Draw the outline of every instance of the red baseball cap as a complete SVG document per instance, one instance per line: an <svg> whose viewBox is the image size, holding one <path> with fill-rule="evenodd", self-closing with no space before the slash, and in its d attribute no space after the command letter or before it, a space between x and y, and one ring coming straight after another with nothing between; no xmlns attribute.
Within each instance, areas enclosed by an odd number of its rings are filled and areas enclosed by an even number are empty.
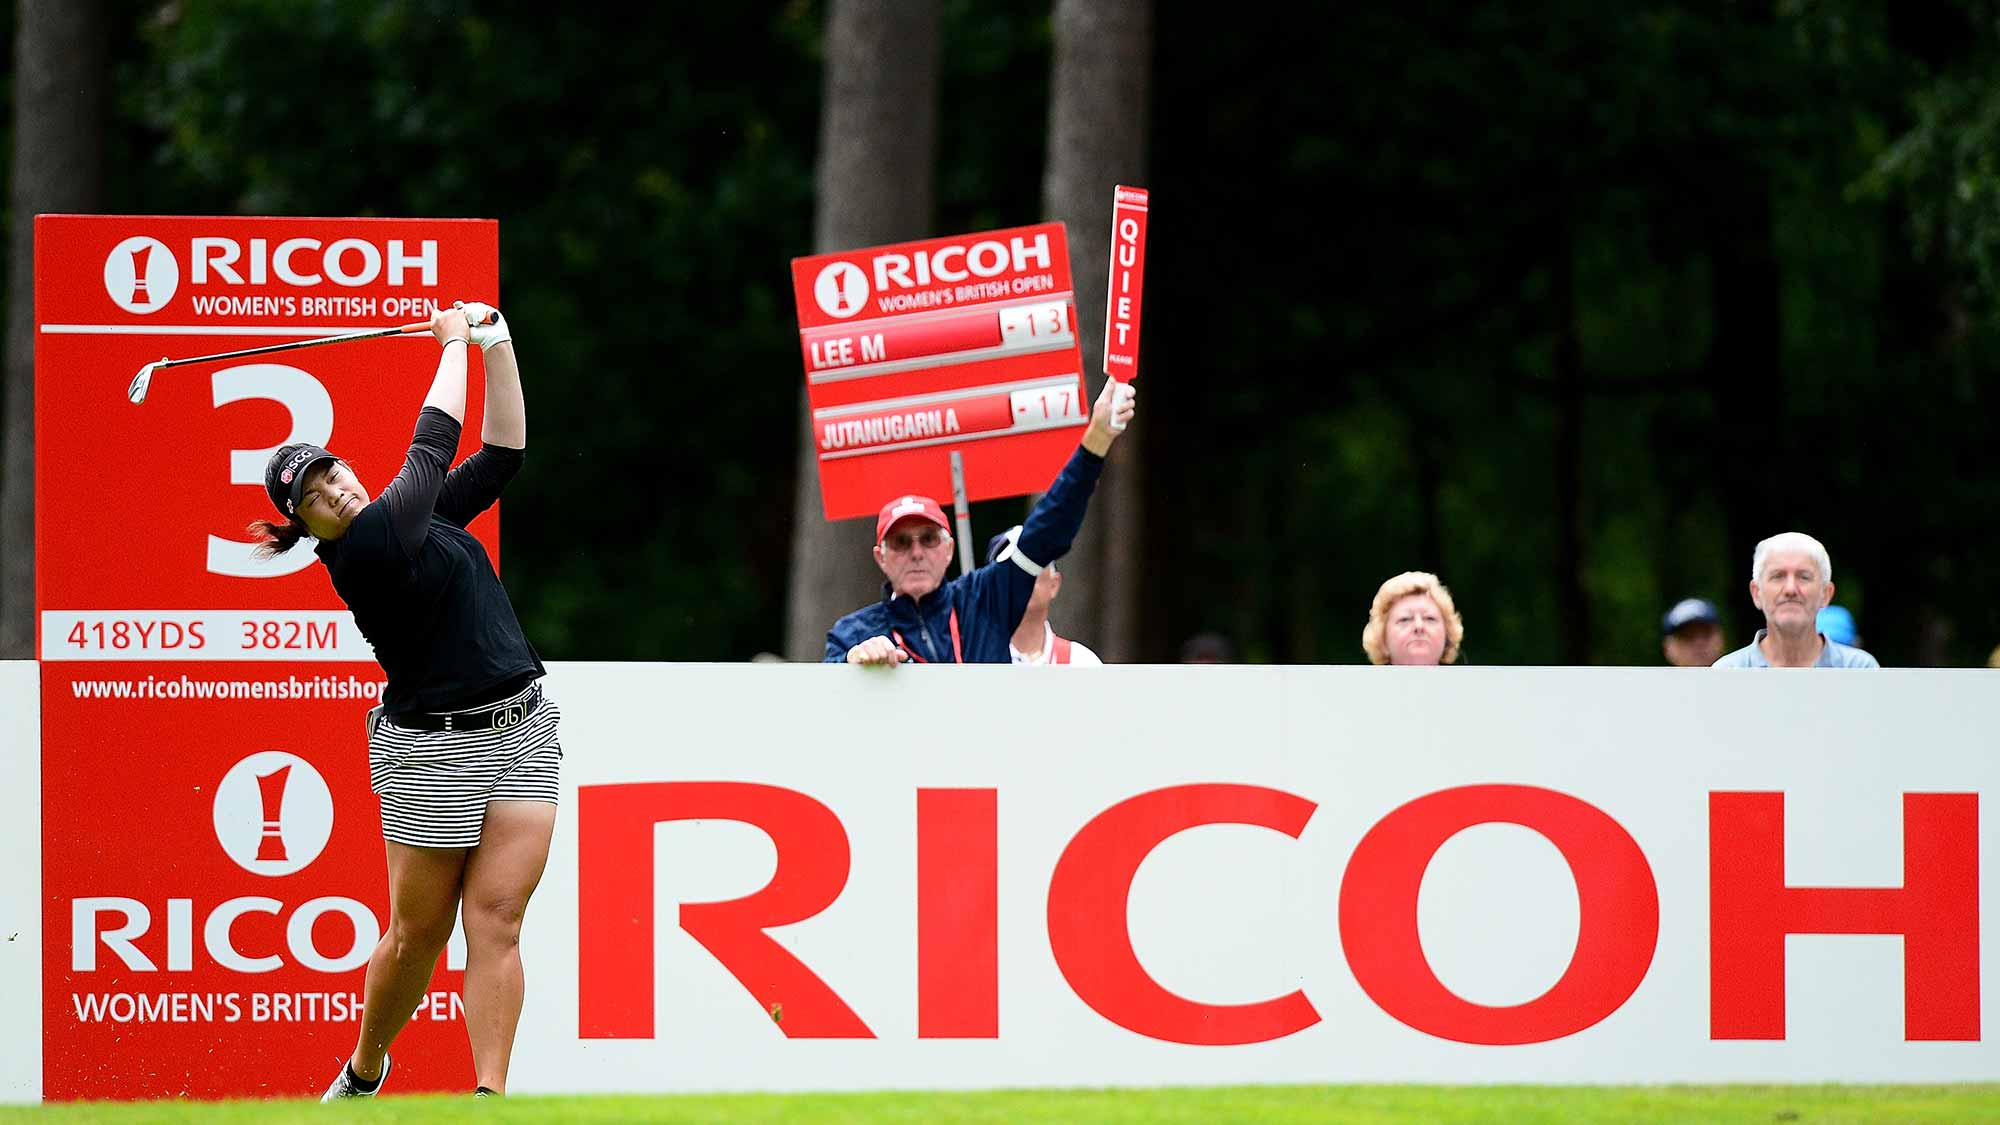
<svg viewBox="0 0 2000 1125"><path fill-rule="evenodd" d="M878 515L876 535L876 543L880 543L892 525L903 519L915 517L924 519L949 532L950 527L938 502L928 496L914 495L905 495L892 500L883 506Z"/></svg>

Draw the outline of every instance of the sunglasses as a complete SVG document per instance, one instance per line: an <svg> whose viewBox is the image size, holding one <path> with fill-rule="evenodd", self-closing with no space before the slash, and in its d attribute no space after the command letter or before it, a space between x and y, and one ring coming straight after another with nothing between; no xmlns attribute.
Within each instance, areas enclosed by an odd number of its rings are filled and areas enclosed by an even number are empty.
<svg viewBox="0 0 2000 1125"><path fill-rule="evenodd" d="M886 537L883 541L884 547L891 552L907 553L917 546L927 549L935 549L943 543L945 536L941 529L931 527L915 533L899 532Z"/></svg>

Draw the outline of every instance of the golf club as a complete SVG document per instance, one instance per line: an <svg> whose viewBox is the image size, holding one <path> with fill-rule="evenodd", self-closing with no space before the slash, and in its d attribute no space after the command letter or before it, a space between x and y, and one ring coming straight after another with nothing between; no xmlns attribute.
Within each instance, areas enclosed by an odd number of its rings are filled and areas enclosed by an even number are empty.
<svg viewBox="0 0 2000 1125"><path fill-rule="evenodd" d="M211 361L226 360L276 353L354 341L405 335L429 330L429 322L415 322L398 326L347 334L323 337L180 359L166 358L145 364L129 384L127 394L131 403L140 404L145 401L152 379L157 372L168 368ZM497 310L486 323L492 323L499 318Z"/></svg>

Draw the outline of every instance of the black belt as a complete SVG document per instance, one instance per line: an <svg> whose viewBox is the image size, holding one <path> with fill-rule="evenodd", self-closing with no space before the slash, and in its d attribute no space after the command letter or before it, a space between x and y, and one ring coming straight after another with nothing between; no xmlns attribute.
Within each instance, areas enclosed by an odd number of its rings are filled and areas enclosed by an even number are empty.
<svg viewBox="0 0 2000 1125"><path fill-rule="evenodd" d="M472 731L506 729L520 724L538 708L543 698L541 685L537 682L523 697L505 703L449 713L414 713L392 716L390 721L401 728L430 731Z"/></svg>

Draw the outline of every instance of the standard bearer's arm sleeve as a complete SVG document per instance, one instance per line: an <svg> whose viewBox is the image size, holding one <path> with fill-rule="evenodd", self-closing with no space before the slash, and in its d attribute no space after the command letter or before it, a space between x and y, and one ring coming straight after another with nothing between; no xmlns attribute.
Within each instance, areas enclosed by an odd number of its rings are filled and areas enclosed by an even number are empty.
<svg viewBox="0 0 2000 1125"><path fill-rule="evenodd" d="M1024 523L1015 551L1036 571L1066 554L1080 530L1090 498L1104 466L1104 459L1079 447L1032 510Z"/></svg>

